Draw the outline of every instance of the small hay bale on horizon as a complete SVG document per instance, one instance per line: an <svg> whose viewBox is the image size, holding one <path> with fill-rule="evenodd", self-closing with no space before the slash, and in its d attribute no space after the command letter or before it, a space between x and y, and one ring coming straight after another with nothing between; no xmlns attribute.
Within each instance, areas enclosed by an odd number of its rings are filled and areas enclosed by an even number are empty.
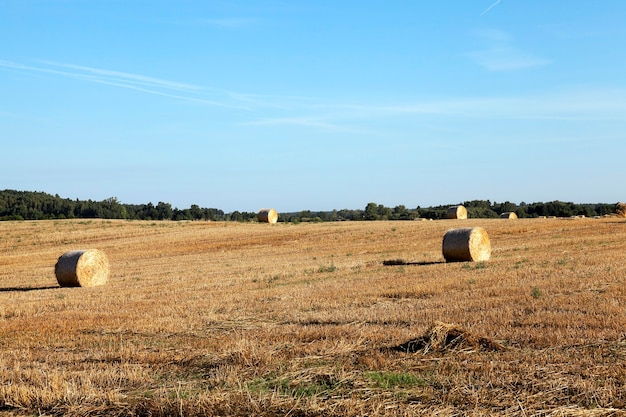
<svg viewBox="0 0 626 417"><path fill-rule="evenodd" d="M474 227L472 228L467 228L451 229L446 232L443 238L442 247L442 252L446 262L479 262L489 260L491 253L491 246L489 237L486 231L481 227Z"/></svg>
<svg viewBox="0 0 626 417"><path fill-rule="evenodd" d="M60 256L55 266L55 276L60 286L65 287L90 287L104 285L108 281L109 269L109 263L105 254L99 250L95 249L89 249L85 250L75 250L67 252Z"/></svg>
<svg viewBox="0 0 626 417"><path fill-rule="evenodd" d="M619 201L616 205L615 209L618 216L621 217L625 217L626 219L626 203L620 202Z"/></svg>
<svg viewBox="0 0 626 417"><path fill-rule="evenodd" d="M261 209L259 212L257 217L259 222L268 223L273 224L277 222L278 218L278 214L276 210L272 208L268 209Z"/></svg>
<svg viewBox="0 0 626 417"><path fill-rule="evenodd" d="M505 212L501 214L500 213L500 218L505 219L518 219L518 217L516 213L514 212Z"/></svg>
<svg viewBox="0 0 626 417"><path fill-rule="evenodd" d="M463 220L467 219L467 212L466 208L462 205L457 205L459 206L453 206L448 209L445 216L446 219L459 219Z"/></svg>

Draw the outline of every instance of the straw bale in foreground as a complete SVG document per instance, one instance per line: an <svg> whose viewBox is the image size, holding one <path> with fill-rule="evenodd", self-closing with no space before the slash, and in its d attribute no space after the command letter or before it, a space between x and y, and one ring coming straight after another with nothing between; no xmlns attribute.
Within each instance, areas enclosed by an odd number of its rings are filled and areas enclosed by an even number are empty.
<svg viewBox="0 0 626 417"><path fill-rule="evenodd" d="M472 228L468 228L452 229L447 231L444 236L442 244L442 249L443 255L447 262L457 262L472 261L477 262L489 260L491 253L490 238L484 228L478 227Z"/></svg>
<svg viewBox="0 0 626 417"><path fill-rule="evenodd" d="M619 217L626 217L626 203L620 202L619 201L616 205L616 212Z"/></svg>
<svg viewBox="0 0 626 417"><path fill-rule="evenodd" d="M109 264L106 255L102 252L96 249L88 249L86 250L75 250L67 252L60 256L55 266L55 275L60 286L65 287L90 287L107 284L109 272Z"/></svg>
<svg viewBox="0 0 626 417"><path fill-rule="evenodd" d="M447 210L445 218L448 219L467 219L467 212L466 208L462 205L457 205L459 206L455 206L451 207Z"/></svg>
<svg viewBox="0 0 626 417"><path fill-rule="evenodd" d="M259 212L257 217L260 222L268 223L272 224L277 222L278 218L278 214L276 210L272 208L270 209L261 209Z"/></svg>

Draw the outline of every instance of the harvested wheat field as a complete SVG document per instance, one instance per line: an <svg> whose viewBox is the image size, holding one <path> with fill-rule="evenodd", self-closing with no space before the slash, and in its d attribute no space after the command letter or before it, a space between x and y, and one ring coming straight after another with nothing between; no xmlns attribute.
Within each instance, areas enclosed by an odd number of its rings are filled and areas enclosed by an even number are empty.
<svg viewBox="0 0 626 417"><path fill-rule="evenodd" d="M262 223L81 221L2 222L0 247L0 414L12 415L258 416L410 416L414 415L603 416L626 415L626 221L619 218L596 219L520 219L512 223L496 219L445 220L429 222L362 222L279 224L269 227ZM111 268L106 286L60 288L54 276L55 263L62 253L87 246L104 252ZM459 227L482 227L490 234L491 256L487 262L444 262L441 240L447 230Z"/></svg>

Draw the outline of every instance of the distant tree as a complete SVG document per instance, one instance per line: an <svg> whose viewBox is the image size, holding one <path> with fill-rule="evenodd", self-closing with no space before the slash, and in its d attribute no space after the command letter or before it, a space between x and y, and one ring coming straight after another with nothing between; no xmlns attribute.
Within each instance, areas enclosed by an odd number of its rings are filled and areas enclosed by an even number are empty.
<svg viewBox="0 0 626 417"><path fill-rule="evenodd" d="M162 202L159 202L156 207L157 217L155 217L159 220L170 220L172 217L172 208L171 204Z"/></svg>
<svg viewBox="0 0 626 417"><path fill-rule="evenodd" d="M412 220L420 216L418 211L411 211L403 205L395 206L392 211L390 219L393 220Z"/></svg>
<svg viewBox="0 0 626 417"><path fill-rule="evenodd" d="M468 217L473 218L494 218L500 216L492 208L489 200L473 200L464 202L463 205L467 210Z"/></svg>
<svg viewBox="0 0 626 417"><path fill-rule="evenodd" d="M190 207L189 212L193 220L201 220L205 219L204 211L197 205L193 203Z"/></svg>
<svg viewBox="0 0 626 417"><path fill-rule="evenodd" d="M596 213L601 216L610 214L614 212L615 211L614 206L615 205L603 204L600 204L596 205Z"/></svg>
<svg viewBox="0 0 626 417"><path fill-rule="evenodd" d="M503 213L510 212L514 212L518 209L517 205L508 201L506 201L502 203L498 203L494 202L491 208L495 213L499 215Z"/></svg>
<svg viewBox="0 0 626 417"><path fill-rule="evenodd" d="M116 219L127 219L127 211L125 207L120 203L116 197L111 197L100 202L99 217L105 218Z"/></svg>
<svg viewBox="0 0 626 417"><path fill-rule="evenodd" d="M238 211L233 211L229 216L228 220L233 221L239 221L239 222L243 220L243 218L242 214Z"/></svg>
<svg viewBox="0 0 626 417"><path fill-rule="evenodd" d="M553 201L546 204L547 211L549 216L564 217L569 217L573 215L572 208L570 203L565 203L558 201Z"/></svg>
<svg viewBox="0 0 626 417"><path fill-rule="evenodd" d="M363 220L364 218L364 214L363 210L355 210L344 209L337 211L337 219L340 220L350 220L354 221L359 220Z"/></svg>
<svg viewBox="0 0 626 417"><path fill-rule="evenodd" d="M366 205L364 212L364 219L370 221L379 219L378 208L378 206L375 202L371 202Z"/></svg>
<svg viewBox="0 0 626 417"><path fill-rule="evenodd" d="M383 220L389 220L391 216L391 209L381 204L380 203L377 207L377 209L378 219Z"/></svg>
<svg viewBox="0 0 626 417"><path fill-rule="evenodd" d="M191 220L192 220L192 216L190 211L189 209L185 209L181 210L177 208L174 208L172 212L172 220L176 221Z"/></svg>

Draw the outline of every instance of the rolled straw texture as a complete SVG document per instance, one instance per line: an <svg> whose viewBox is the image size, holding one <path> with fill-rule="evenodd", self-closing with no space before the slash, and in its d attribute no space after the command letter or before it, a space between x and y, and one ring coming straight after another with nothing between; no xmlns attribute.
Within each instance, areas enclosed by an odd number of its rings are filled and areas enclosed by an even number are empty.
<svg viewBox="0 0 626 417"><path fill-rule="evenodd" d="M620 202L619 201L616 205L616 212L619 217L626 217L626 203Z"/></svg>
<svg viewBox="0 0 626 417"><path fill-rule="evenodd" d="M258 214L258 220L261 222L268 223L272 224L277 222L278 218L278 214L276 210L272 208L273 209L261 209Z"/></svg>
<svg viewBox="0 0 626 417"><path fill-rule="evenodd" d="M472 261L477 262L489 260L491 253L491 246L489 237L485 229L478 227L469 228L451 229L446 232L443 239L442 248L443 256L447 262L455 262Z"/></svg>
<svg viewBox="0 0 626 417"><path fill-rule="evenodd" d="M467 212L466 208L462 205L458 205L460 206L455 206L451 207L447 210L446 217L446 219L467 219Z"/></svg>
<svg viewBox="0 0 626 417"><path fill-rule="evenodd" d="M518 217L515 212L505 212L500 215L500 218L507 219L517 219Z"/></svg>
<svg viewBox="0 0 626 417"><path fill-rule="evenodd" d="M109 273L109 264L106 255L102 252L96 249L88 249L86 250L76 250L67 252L60 256L55 266L55 275L60 286L65 287L92 287L106 284Z"/></svg>

